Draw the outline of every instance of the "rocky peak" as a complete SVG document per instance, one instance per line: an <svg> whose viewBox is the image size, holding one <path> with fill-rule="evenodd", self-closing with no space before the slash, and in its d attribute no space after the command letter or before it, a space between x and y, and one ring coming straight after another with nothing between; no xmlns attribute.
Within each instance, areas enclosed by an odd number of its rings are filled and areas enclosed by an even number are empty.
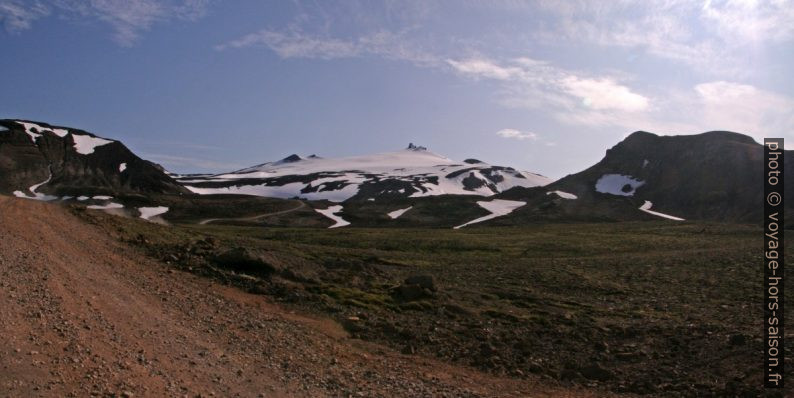
<svg viewBox="0 0 794 398"><path fill-rule="evenodd" d="M300 156L296 154L292 154L292 155L286 157L279 161L279 163L292 163L297 162L303 160Z"/></svg>

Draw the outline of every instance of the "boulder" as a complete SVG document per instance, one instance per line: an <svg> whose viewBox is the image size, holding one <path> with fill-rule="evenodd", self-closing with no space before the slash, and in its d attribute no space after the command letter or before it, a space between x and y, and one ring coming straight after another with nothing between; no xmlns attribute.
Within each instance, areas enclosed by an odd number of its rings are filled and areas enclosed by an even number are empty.
<svg viewBox="0 0 794 398"><path fill-rule="evenodd" d="M407 285L417 285L422 288L427 289L431 291L436 291L436 288L433 277L428 275L415 275L409 277L405 279L404 284Z"/></svg>
<svg viewBox="0 0 794 398"><path fill-rule="evenodd" d="M260 276L269 276L278 270L268 259L268 255L242 247L236 247L220 254L214 257L211 261L218 266L248 274Z"/></svg>
<svg viewBox="0 0 794 398"><path fill-rule="evenodd" d="M597 364L592 364L587 366L586 366L579 369L579 373L584 377L590 380L603 381L607 381L615 377L613 373Z"/></svg>
<svg viewBox="0 0 794 398"><path fill-rule="evenodd" d="M401 285L397 288L397 292L402 299L407 301L411 301L421 299L429 296L425 290L418 285L407 285L403 284L405 285Z"/></svg>
<svg viewBox="0 0 794 398"><path fill-rule="evenodd" d="M393 289L393 293L396 297L405 301L409 301L418 300L426 298L432 298L437 290L432 276L424 275L416 275L406 278L402 284Z"/></svg>

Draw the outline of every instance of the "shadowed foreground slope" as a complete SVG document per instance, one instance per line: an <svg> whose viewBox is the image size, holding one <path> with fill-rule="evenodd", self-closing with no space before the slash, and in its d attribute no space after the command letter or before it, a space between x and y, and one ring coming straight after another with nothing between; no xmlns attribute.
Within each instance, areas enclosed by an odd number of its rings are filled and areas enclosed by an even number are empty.
<svg viewBox="0 0 794 398"><path fill-rule="evenodd" d="M290 313L258 296L250 295L183 272L174 271L123 246L56 205L0 196L0 342L0 390L11 396L193 396L197 394L235 396L591 396L575 391L540 389L531 382L498 378L420 357L400 355L382 347L351 339L333 322Z"/></svg>

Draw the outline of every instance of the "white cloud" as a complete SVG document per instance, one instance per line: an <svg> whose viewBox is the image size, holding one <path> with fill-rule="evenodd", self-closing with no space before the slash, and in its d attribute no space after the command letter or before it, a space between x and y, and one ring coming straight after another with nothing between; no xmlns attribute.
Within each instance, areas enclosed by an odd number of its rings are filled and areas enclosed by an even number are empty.
<svg viewBox="0 0 794 398"><path fill-rule="evenodd" d="M560 123L594 126L602 125L623 127L626 131L644 130L660 134L690 134L718 130L727 130L749 135L760 142L766 137L784 137L794 141L794 98L781 94L761 89L752 85L725 81L714 81L697 84L687 89L671 89L665 92L664 100L657 101L656 106L637 112L602 112L586 111L570 112L560 111L553 114Z"/></svg>
<svg viewBox="0 0 794 398"><path fill-rule="evenodd" d="M514 129L503 129L496 132L496 135L501 136L499 137L521 140L531 139L532 140L537 140L538 138L537 134L530 132L524 132Z"/></svg>
<svg viewBox="0 0 794 398"><path fill-rule="evenodd" d="M15 0L2 0L0 3L0 22L8 32L16 32L30 28L32 24L35 20L49 15L50 11L45 5L37 1L22 2Z"/></svg>
<svg viewBox="0 0 794 398"><path fill-rule="evenodd" d="M483 59L471 59L459 61L450 59L446 62L453 67L457 72L477 78L488 78L500 80L508 80L520 78L523 71L517 67L503 67L496 64L491 61Z"/></svg>
<svg viewBox="0 0 794 398"><path fill-rule="evenodd" d="M794 99L783 95L760 89L751 85L722 81L715 81L696 85L693 89L697 95L696 103L699 107L701 116L698 121L702 126L709 126L710 130L719 129L736 131L751 135L759 141L764 137L787 136L791 137L794 132Z"/></svg>
<svg viewBox="0 0 794 398"><path fill-rule="evenodd" d="M568 93L581 99L584 106L597 110L615 110L629 112L640 111L648 108L649 99L633 92L627 87L617 83L613 80L608 78L590 79L584 79L573 76L567 76L562 82L565 91Z"/></svg>
<svg viewBox="0 0 794 398"><path fill-rule="evenodd" d="M497 99L503 106L541 111L563 124L591 127L617 127L628 131L645 130L663 134L689 134L713 130L729 130L751 135L759 141L765 136L791 135L794 130L794 98L760 89L752 85L723 81L715 81L698 84L685 89L659 88L653 97L638 93L612 76L580 76L581 72L574 72L540 61L524 58L501 63L483 58L464 60L448 60L452 69L463 76L479 79L489 79L501 83ZM532 134L506 128L496 134L508 138L535 138Z"/></svg>
<svg viewBox="0 0 794 398"><path fill-rule="evenodd" d="M505 64L482 58L459 60L448 60L447 63L459 74L476 79L492 79L502 83L499 102L508 107L541 110L566 123L594 126L613 125L624 126L623 120L632 114L649 110L651 99L635 92L629 87L618 82L616 78L608 76L579 76L579 72L574 72L534 59L524 57L515 59Z"/></svg>

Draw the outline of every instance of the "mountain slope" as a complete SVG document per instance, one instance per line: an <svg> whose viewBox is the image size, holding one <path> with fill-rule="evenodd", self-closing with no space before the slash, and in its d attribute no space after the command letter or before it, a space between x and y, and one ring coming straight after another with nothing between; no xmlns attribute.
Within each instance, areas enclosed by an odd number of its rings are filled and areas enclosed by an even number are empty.
<svg viewBox="0 0 794 398"><path fill-rule="evenodd" d="M575 200L558 197L544 198L541 193L524 190L516 190L499 195L507 199L533 197L535 206L523 210L525 216L530 212L550 218L636 219L675 218L724 221L757 222L761 220L763 209L763 147L748 136L732 132L716 131L696 135L674 136L660 136L647 132L637 131L607 151L605 157L595 165L579 173L567 176L545 187L549 191L561 191L577 196ZM788 175L794 175L794 162L787 162L785 166ZM794 190L789 183L785 194L794 196ZM786 151L786 155L791 159L792 151Z"/></svg>
<svg viewBox="0 0 794 398"><path fill-rule="evenodd" d="M52 126L45 123L17 120L0 120L0 176L0 192L44 199L66 196L122 194L183 193L188 192L158 166L135 155L119 141L105 139L79 129Z"/></svg>
<svg viewBox="0 0 794 398"><path fill-rule="evenodd" d="M266 163L227 174L182 176L177 179L193 192L200 194L235 193L286 198L293 197L340 202L443 195L448 194L490 196L516 186L527 187L547 185L552 180L537 174L518 171L509 167L493 166L473 159L457 162L412 144L404 150L400 151L342 158L321 158L314 155L304 158L297 155L291 155L279 161Z"/></svg>

